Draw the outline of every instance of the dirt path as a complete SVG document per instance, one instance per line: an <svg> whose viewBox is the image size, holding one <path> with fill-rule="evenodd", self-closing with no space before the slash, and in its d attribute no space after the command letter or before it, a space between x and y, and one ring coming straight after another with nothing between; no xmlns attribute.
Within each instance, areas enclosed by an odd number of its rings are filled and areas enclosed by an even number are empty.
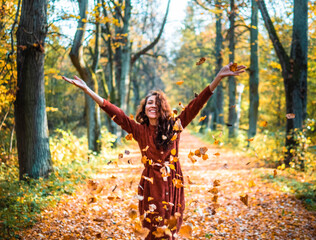
<svg viewBox="0 0 316 240"><path fill-rule="evenodd" d="M190 225L193 230L192 239L316 239L316 218L315 213L309 212L305 209L300 202L293 197L275 190L269 183L262 182L258 177L258 170L255 166L255 159L247 159L230 152L202 142L197 138L184 131L181 136L180 159L186 182L185 186L186 200L185 220L183 225ZM140 154L136 144L132 144L128 149L131 153L119 161L118 165L106 165L94 178L96 190L92 191L94 184L83 185L76 195L68 197L53 209L44 212L40 221L35 227L23 233L23 239L142 239L135 234L135 223L137 219L133 219L133 211L136 207L138 201L135 197L137 192L137 187L143 167L140 163ZM194 165L187 157L190 150L194 150L207 146L210 158L205 161L199 157ZM219 180L218 194L216 213L212 212L214 205L214 193L213 184L214 180ZM248 194L248 207L240 200L240 196ZM272 169L259 169L262 172L274 174ZM220 152L219 156L213 155Z"/></svg>

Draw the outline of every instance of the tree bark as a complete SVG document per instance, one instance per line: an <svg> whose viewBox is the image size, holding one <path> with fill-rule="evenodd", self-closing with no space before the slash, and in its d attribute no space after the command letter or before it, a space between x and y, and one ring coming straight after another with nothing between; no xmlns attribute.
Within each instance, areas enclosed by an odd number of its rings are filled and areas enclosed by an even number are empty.
<svg viewBox="0 0 316 240"><path fill-rule="evenodd" d="M47 32L47 7L48 1L42 0L23 0L22 4L21 15L17 33L17 46L26 46L26 49L18 48L17 57L17 70L18 74L17 85L18 89L15 104L15 111L16 133L18 153L20 179L24 179L26 175L32 178L47 177L49 173L53 170L49 145L48 131L46 109L44 83L44 52L45 40Z"/></svg>
<svg viewBox="0 0 316 240"><path fill-rule="evenodd" d="M236 108L235 110L236 102L236 82L234 77L230 76L228 79L229 85L229 124L232 126L229 126L229 138L234 138L236 134L235 130L236 126L235 127L236 121ZM229 60L230 62L234 62L235 54L235 38L234 34L235 30L235 13L236 15L235 8L235 2L236 1L232 0L230 2L230 9L231 13L229 17L230 22L229 37L229 51L230 49Z"/></svg>
<svg viewBox="0 0 316 240"><path fill-rule="evenodd" d="M216 37L215 46L216 68L216 72L219 72L222 67L223 59L222 54L223 46L222 25L222 13L216 13ZM219 124L223 125L224 123L223 109L224 101L223 90L223 86L222 82L220 82L215 91L215 97L216 101L215 106L215 116L213 116L214 120L214 125L213 127L216 131L217 124ZM215 4L217 10L220 10L220 1L216 0Z"/></svg>
<svg viewBox="0 0 316 240"><path fill-rule="evenodd" d="M257 125L258 114L259 100L258 88L259 82L259 72L258 49L258 6L256 0L252 0L251 24L250 35L250 45L251 51L250 62L249 93L249 123L248 138L250 139L256 135Z"/></svg>
<svg viewBox="0 0 316 240"><path fill-rule="evenodd" d="M81 77L93 91L98 92L98 86L95 75L89 68L84 62L83 57L83 45L84 36L86 25L81 19L86 19L86 12L88 8L88 0L78 0L79 9L80 13L80 21L79 19L76 32L71 50L69 54L72 62ZM101 139L100 126L100 111L96 104L89 96L85 95L85 106L87 113L87 119L88 127L87 125L88 137L88 145L89 149L98 153L101 151L101 144L100 137Z"/></svg>
<svg viewBox="0 0 316 240"><path fill-rule="evenodd" d="M304 121L306 117L307 85L307 45L308 33L307 31L308 27L307 23L308 13L308 0L294 0L294 9L293 32L290 57L285 51L274 28L274 26L267 10L264 0L259 0L258 5L270 37L282 68L282 74L284 81L286 100L286 113L295 113L295 118L287 118L286 129L286 135L285 144L287 148L285 159L285 163L288 167L292 159L293 155L292 148L294 151L298 144L295 140L295 129L302 129Z"/></svg>

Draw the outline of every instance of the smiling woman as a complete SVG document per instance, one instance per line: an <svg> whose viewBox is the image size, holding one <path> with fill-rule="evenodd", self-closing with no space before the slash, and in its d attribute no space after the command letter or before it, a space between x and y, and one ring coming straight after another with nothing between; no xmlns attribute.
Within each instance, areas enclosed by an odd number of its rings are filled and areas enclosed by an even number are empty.
<svg viewBox="0 0 316 240"><path fill-rule="evenodd" d="M209 85L194 99L186 106L179 116L174 116L163 92L159 91L151 91L140 103L136 116L136 121L130 118L119 108L113 104L99 96L88 87L83 80L76 77L73 79L63 77L63 79L71 83L84 90L110 117L137 141L141 151L144 168L138 189L139 205L139 211L143 226L148 229L147 240L156 239L175 239L177 233L180 229L183 219L183 214L185 206L184 193L184 180L178 156L181 131L193 120L206 103L221 80L227 76L237 76L244 71L245 66L237 66L235 71L231 71L232 62L222 68L210 85Z"/></svg>

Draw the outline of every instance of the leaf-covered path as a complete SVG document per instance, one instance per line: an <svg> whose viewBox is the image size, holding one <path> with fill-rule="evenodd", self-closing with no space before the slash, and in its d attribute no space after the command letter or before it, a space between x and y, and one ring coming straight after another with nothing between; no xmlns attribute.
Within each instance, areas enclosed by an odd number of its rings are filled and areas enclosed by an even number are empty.
<svg viewBox="0 0 316 240"><path fill-rule="evenodd" d="M316 239L316 214L308 211L294 197L276 190L270 183L261 181L258 172L273 174L273 169L262 169L255 168L255 159L245 158L231 152L203 142L185 131L181 134L180 159L185 180L186 209L184 213L184 225L190 225L193 230L191 239ZM46 210L41 216L41 220L33 228L23 232L23 239L142 239L135 232L135 224L139 218L134 219L137 207L137 187L143 167L140 162L140 153L136 144L131 144L128 149L130 153L119 160L118 165L112 164L106 165L90 182L80 187L77 193L72 196L68 196L53 209ZM197 162L193 164L188 158L188 153L205 146L208 148L209 159L204 161L196 156ZM248 194L248 207L240 200L240 196ZM216 210L214 215L214 195L218 195ZM214 189L213 184L215 180L219 180L219 186Z"/></svg>

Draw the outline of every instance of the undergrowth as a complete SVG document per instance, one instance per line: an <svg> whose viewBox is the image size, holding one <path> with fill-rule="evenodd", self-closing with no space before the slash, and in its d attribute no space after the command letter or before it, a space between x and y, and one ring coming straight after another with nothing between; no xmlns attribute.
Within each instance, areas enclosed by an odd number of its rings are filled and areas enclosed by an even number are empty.
<svg viewBox="0 0 316 240"><path fill-rule="evenodd" d="M50 147L54 171L50 173L48 178L31 179L26 176L26 180L20 181L19 176L18 161L16 155L11 156L10 160L5 163L0 162L0 239L13 239L18 238L16 232L35 224L40 213L46 208L55 206L62 198L65 194L70 195L74 193L79 185L83 183L102 168L107 162L111 161L114 155L115 151L111 146L115 140L115 136L102 130L102 153L98 155L92 152L88 152L86 137L79 138L68 132L58 129L50 139Z"/></svg>

